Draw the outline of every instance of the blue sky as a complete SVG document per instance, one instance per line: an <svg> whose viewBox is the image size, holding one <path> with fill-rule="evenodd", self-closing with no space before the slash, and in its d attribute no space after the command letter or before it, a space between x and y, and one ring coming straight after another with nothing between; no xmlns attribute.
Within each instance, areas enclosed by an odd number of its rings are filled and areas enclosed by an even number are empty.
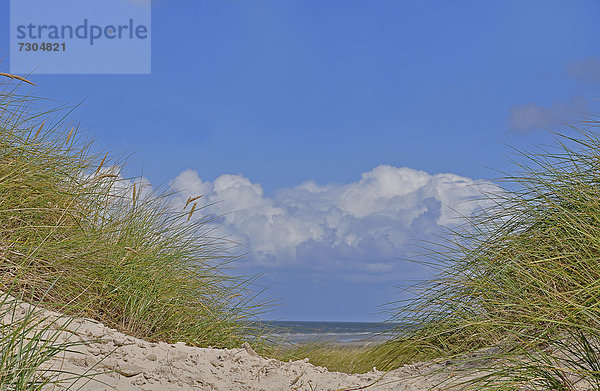
<svg viewBox="0 0 600 391"><path fill-rule="evenodd" d="M472 181L497 177L497 170L514 171L506 156L511 153L506 144L520 148L552 141L548 129L560 130L563 122L581 119L584 112L597 113L597 92L600 85L600 3L592 1L242 1L156 0L152 2L152 75L34 75L35 93L62 103L84 103L74 115L97 140L98 147L131 156L126 170L131 175L142 173L154 185L171 183L184 197L202 191L209 201L221 201L212 212L228 215L221 220L223 232L243 242L250 251L243 270L264 273L263 283L271 286L268 295L282 301L267 318L294 320L380 320L378 305L401 298L398 286L425 275L421 269L403 261L413 240L431 238L443 225L450 224L458 201L479 189ZM0 55L8 56L9 12L0 12ZM5 56L0 71L9 71ZM1 0L7 11L8 0Z"/></svg>

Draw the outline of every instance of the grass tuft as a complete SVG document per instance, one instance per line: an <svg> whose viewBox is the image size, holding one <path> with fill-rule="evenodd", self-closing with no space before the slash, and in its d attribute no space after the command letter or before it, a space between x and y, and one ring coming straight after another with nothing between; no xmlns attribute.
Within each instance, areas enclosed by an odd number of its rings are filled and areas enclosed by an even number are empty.
<svg viewBox="0 0 600 391"><path fill-rule="evenodd" d="M407 362L440 357L455 357L458 362L485 348L492 348L470 367L479 370L480 376L472 376L469 384L478 384L490 389L515 389L574 390L581 386L599 387L600 351L600 189L600 138L596 130L600 123L590 121L572 137L556 135L556 145L540 149L535 153L519 153L518 174L502 178L503 190L484 196L490 206L468 220L467 225L453 232L443 249L432 257L442 270L436 277L416 287L417 298L398 309L399 320L409 327L399 331L395 341L382 345L374 353L374 360L379 361L381 367L393 368Z"/></svg>
<svg viewBox="0 0 600 391"><path fill-rule="evenodd" d="M28 304L6 293L0 293L0 390L32 391L46 389L52 386L61 384L65 379L80 378L85 376L72 374L55 365L50 365L51 360L60 358L61 353L75 348L84 342L71 342L61 337L61 333L72 322L68 317L64 319L42 315L40 309L35 305Z"/></svg>
<svg viewBox="0 0 600 391"><path fill-rule="evenodd" d="M252 277L229 277L224 269L239 257L237 244L222 238L210 227L211 217L190 218L197 208L187 211L174 209L169 189L161 191L150 188L137 178L125 178L120 174L122 163L106 154L94 152L93 144L81 136L77 125L69 124L66 110L41 110L37 99L18 93L18 88L11 84L11 78L0 86L0 289L11 287L12 291L51 308L58 308L72 315L81 315L99 320L108 326L137 337L171 342L182 341L197 346L231 347L241 345L253 331L246 322L260 312L261 306L252 304Z"/></svg>

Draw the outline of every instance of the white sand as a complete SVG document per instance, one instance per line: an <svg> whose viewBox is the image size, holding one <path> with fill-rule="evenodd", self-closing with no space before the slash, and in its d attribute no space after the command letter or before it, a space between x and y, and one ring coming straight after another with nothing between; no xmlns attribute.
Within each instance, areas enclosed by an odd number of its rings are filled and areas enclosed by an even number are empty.
<svg viewBox="0 0 600 391"><path fill-rule="evenodd" d="M445 376L441 374L434 376L418 376L441 366L423 363L406 366L386 374L376 370L358 375L330 372L322 367L317 367L304 360L286 363L258 356L249 346L238 349L218 349L190 347L181 342L176 344L152 343L123 334L91 319L78 318L65 326L66 330L61 332L59 341L98 341L74 347L72 352L63 353L51 361L52 367L76 374L94 375L90 379L78 380L74 385L72 380L64 382L58 389L107 390L278 390L354 390L358 389L379 390L425 390L434 388ZM53 328L66 323L66 319L51 311L42 310L41 314L54 321ZM29 305L21 302L16 313L21 316L29 309ZM371 383L377 383L367 388Z"/></svg>

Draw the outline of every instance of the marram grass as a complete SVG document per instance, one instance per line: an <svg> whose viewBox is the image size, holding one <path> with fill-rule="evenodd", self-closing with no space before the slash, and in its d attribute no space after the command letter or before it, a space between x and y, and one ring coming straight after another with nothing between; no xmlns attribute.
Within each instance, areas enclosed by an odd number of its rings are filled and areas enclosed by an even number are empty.
<svg viewBox="0 0 600 391"><path fill-rule="evenodd" d="M597 131L598 123L590 121L577 128L575 137L556 135L556 145L531 154L519 153L518 174L503 178L504 189L494 193L483 195L491 206L474 216L468 217L466 225L452 232L442 251L433 256L440 268L438 276L415 287L416 298L396 310L400 315L394 320L411 326L401 331L395 341L384 344L368 353L379 367L392 368L407 362L438 357L454 357L457 364L470 359L471 377L465 384L465 388L559 390L600 389L600 138ZM480 359L472 359L477 351Z"/></svg>
<svg viewBox="0 0 600 391"><path fill-rule="evenodd" d="M253 331L246 327L262 307L253 305L252 278L230 277L223 270L238 257L237 245L219 237L208 225L210 217L191 218L198 210L194 202L183 210L175 210L168 192L151 191L139 180L131 187L132 181L121 177L119 162L107 155L93 153L93 144L80 136L77 125L69 123L66 110L41 110L39 100L19 93L19 89L8 79L0 87L0 290L11 286L12 292L49 307L58 307L70 314L91 317L128 334L150 340L183 341L196 346L232 347L241 344Z"/></svg>
<svg viewBox="0 0 600 391"><path fill-rule="evenodd" d="M437 276L414 287L415 298L396 309L398 315L391 320L405 325L394 340L372 348L356 349L331 349L321 346L308 346L290 350L284 358L310 358L312 362L335 369L353 372L367 371L376 365L378 369L392 369L409 362L440 359L449 366L464 389L502 390L600 390L600 143L599 122L589 121L574 129L575 136L556 135L556 144L533 153L518 152L517 174L502 178L497 192L482 195L479 204L490 205L473 216L465 216L465 225L450 232L445 242L435 244L435 248L444 248L430 256L439 269Z"/></svg>
<svg viewBox="0 0 600 391"><path fill-rule="evenodd" d="M0 390L23 391L34 391L48 389L53 385L60 384L59 376L65 378L84 377L66 372L58 367L51 367L47 365L50 360L57 357L63 352L73 348L81 343L62 341L59 337L61 328L69 324L69 319L60 326L54 320L43 317L35 306L24 303L9 295L3 293L0 298L0 349Z"/></svg>

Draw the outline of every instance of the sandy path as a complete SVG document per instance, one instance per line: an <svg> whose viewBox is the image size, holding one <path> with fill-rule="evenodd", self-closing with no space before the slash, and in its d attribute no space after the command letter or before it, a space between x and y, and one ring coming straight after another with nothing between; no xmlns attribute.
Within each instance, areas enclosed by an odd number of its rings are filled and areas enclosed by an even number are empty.
<svg viewBox="0 0 600 391"><path fill-rule="evenodd" d="M59 341L98 341L74 347L73 351L64 353L51 361L51 366L71 373L93 375L91 379L78 380L75 384L68 380L56 389L111 390L261 390L340 390L364 387L382 378L376 385L360 389L377 390L427 390L435 386L443 375L431 376L427 378L415 376L435 367L427 364L418 364L407 366L386 374L377 370L358 375L330 372L322 367L317 367L304 360L286 363L258 356L250 347L235 349L218 349L190 347L181 342L175 344L153 343L125 335L91 319L78 318L65 326L66 331L61 331ZM42 310L42 315L47 316L58 325L67 323L56 312ZM16 313L23 314L29 309L29 304L21 303Z"/></svg>

